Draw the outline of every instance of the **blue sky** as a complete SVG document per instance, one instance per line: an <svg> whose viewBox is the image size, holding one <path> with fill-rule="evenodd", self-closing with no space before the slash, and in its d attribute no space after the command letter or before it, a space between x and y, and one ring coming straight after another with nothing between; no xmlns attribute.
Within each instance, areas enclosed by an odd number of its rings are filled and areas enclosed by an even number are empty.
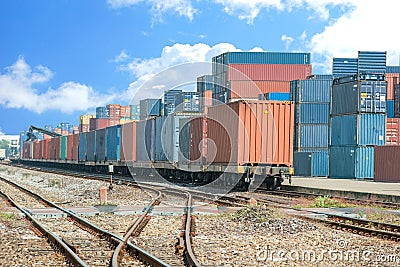
<svg viewBox="0 0 400 267"><path fill-rule="evenodd" d="M63 122L78 123L79 114L93 113L95 107L109 103L127 104L137 94L138 88L155 74L177 64L188 62L209 62L213 56L226 51L292 51L311 52L314 73L329 73L332 57L357 57L357 50L369 50L388 51L388 64L393 65L399 61L399 35L394 33L398 17L398 2L387 0L376 1L360 0L201 0L87 0L83 1L73 0L1 0L0 5L0 132L7 134L16 134L28 128L30 124L41 126ZM153 96L151 91L143 91L142 96Z"/></svg>

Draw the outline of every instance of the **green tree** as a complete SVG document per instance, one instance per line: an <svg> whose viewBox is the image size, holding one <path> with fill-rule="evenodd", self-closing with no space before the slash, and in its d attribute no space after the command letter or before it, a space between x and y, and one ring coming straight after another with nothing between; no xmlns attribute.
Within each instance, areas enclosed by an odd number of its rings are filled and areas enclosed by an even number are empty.
<svg viewBox="0 0 400 267"><path fill-rule="evenodd" d="M7 140L0 140L0 149L7 149L9 148L10 142Z"/></svg>

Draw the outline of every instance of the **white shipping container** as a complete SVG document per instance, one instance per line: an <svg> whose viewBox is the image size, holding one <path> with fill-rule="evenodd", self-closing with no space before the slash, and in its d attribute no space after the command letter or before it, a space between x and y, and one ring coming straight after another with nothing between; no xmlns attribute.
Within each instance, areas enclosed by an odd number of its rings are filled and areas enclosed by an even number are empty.
<svg viewBox="0 0 400 267"><path fill-rule="evenodd" d="M0 160L2 160L6 158L6 150L4 149L0 149Z"/></svg>

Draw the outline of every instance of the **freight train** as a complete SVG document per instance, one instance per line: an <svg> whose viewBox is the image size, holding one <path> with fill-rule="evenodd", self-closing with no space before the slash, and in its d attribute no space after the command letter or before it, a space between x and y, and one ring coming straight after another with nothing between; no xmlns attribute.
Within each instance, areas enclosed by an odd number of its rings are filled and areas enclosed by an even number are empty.
<svg viewBox="0 0 400 267"><path fill-rule="evenodd" d="M286 177L290 180L293 173L293 140L294 110L292 101L242 100L236 102L208 107L204 113L200 114L177 113L167 116L152 117L142 120L82 133L56 137L50 139L24 143L21 158L22 163L67 168L78 170L107 173L111 164L115 172L131 175L135 179L150 181L159 181L163 179L177 183L186 183L216 187L220 185L236 186L237 188L248 189L264 184L271 189L279 187Z"/></svg>

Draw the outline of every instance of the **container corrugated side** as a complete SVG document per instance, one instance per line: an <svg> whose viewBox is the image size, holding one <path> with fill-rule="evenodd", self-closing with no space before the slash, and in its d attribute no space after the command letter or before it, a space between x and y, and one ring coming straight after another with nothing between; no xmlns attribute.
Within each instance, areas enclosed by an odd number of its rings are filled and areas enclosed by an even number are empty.
<svg viewBox="0 0 400 267"><path fill-rule="evenodd" d="M396 84L399 84L400 80L400 74L398 73L387 73L385 77L386 77L387 85L387 100L394 100L394 89Z"/></svg>
<svg viewBox="0 0 400 267"><path fill-rule="evenodd" d="M216 163L229 163L235 165L240 165L256 163L261 164L279 164L291 166L293 162L293 121L294 115L293 104L280 101L238 101L225 105L213 106L208 109L208 125L207 162L212 160ZM210 145L210 140L213 140L216 146Z"/></svg>
<svg viewBox="0 0 400 267"><path fill-rule="evenodd" d="M400 73L400 66L386 66L386 74L391 73Z"/></svg>
<svg viewBox="0 0 400 267"><path fill-rule="evenodd" d="M49 154L50 158L48 159L55 160L60 160L60 142L61 138L59 137L55 137L51 139L50 138L49 149Z"/></svg>
<svg viewBox="0 0 400 267"><path fill-rule="evenodd" d="M386 141L386 118L385 114L363 113L365 114L352 115L332 116L331 121L331 145L334 146L357 145L384 145Z"/></svg>
<svg viewBox="0 0 400 267"><path fill-rule="evenodd" d="M324 151L316 152L294 152L294 163L293 163L295 174L296 176L317 177L324 177L328 176L329 172L329 158L328 151Z"/></svg>
<svg viewBox="0 0 400 267"><path fill-rule="evenodd" d="M74 144L74 135L68 135L67 138L67 144L66 159L68 160L72 160L73 156L72 156Z"/></svg>
<svg viewBox="0 0 400 267"><path fill-rule="evenodd" d="M166 160L171 163L176 163L179 159L179 134L180 130L179 125L179 120L186 118L189 116L181 115L171 115L166 118L163 128L162 126L161 142L165 152Z"/></svg>
<svg viewBox="0 0 400 267"><path fill-rule="evenodd" d="M296 124L294 131L295 132L294 137L294 149L299 150L305 148L317 148L319 149L324 148L328 148L329 144L329 128L328 124Z"/></svg>
<svg viewBox="0 0 400 267"><path fill-rule="evenodd" d="M137 161L147 162L155 160L155 144L156 134L155 127L156 129L155 123L155 119L151 117L151 119L139 121L136 125L136 157Z"/></svg>
<svg viewBox="0 0 400 267"><path fill-rule="evenodd" d="M364 146L347 146L343 147L330 147L329 152L329 157L330 161L329 166L329 178L346 178L353 179L357 178L366 179L373 179L374 175L374 147L372 146L362 147Z"/></svg>
<svg viewBox="0 0 400 267"><path fill-rule="evenodd" d="M387 117L389 118L393 118L395 117L394 112L394 104L395 106L394 100L388 100L387 103Z"/></svg>
<svg viewBox="0 0 400 267"><path fill-rule="evenodd" d="M41 145L40 141L36 141L32 143L33 149L33 159L40 159L41 157Z"/></svg>
<svg viewBox="0 0 400 267"><path fill-rule="evenodd" d="M163 116L161 117L157 117L155 120L155 161L167 161L167 157L166 153L168 149L167 146L170 146L170 139L172 139L171 134L172 128L168 128L167 126L171 126L166 123L167 116Z"/></svg>
<svg viewBox="0 0 400 267"><path fill-rule="evenodd" d="M394 95L394 117L400 117L400 84L396 85L395 84Z"/></svg>
<svg viewBox="0 0 400 267"><path fill-rule="evenodd" d="M78 161L78 156L80 140L80 135L78 132L77 134L73 134L73 141L72 156L72 160L77 161Z"/></svg>
<svg viewBox="0 0 400 267"><path fill-rule="evenodd" d="M190 124L191 126L191 120L192 120L196 117L191 117L193 118L180 118L179 121L179 130L180 128L179 135L179 145L178 162L181 163L189 163L190 161L190 156L191 136L191 130Z"/></svg>
<svg viewBox="0 0 400 267"><path fill-rule="evenodd" d="M278 101L290 101L290 93L282 92L269 92L264 94L265 100Z"/></svg>
<svg viewBox="0 0 400 267"><path fill-rule="evenodd" d="M229 94L229 99L245 99L252 98L257 99L259 94L264 94L270 92L290 92L290 82L284 81L230 81L228 86Z"/></svg>
<svg viewBox="0 0 400 267"><path fill-rule="evenodd" d="M331 101L331 114L334 115L348 114L365 113L367 112L372 113L386 113L386 81L355 81L339 84L335 84L332 86Z"/></svg>
<svg viewBox="0 0 400 267"><path fill-rule="evenodd" d="M78 158L80 162L86 161L87 147L86 148L87 139L86 141L87 133L88 132L84 132L79 134L79 147Z"/></svg>
<svg viewBox="0 0 400 267"><path fill-rule="evenodd" d="M106 160L105 156L106 158L105 152L106 154L106 129L98 129L100 130L96 130L96 134L95 141L96 139L95 154L96 160L99 162L103 162Z"/></svg>
<svg viewBox="0 0 400 267"><path fill-rule="evenodd" d="M49 139L45 139L47 140L42 140L41 145L42 143L42 159L48 159L48 151Z"/></svg>
<svg viewBox="0 0 400 267"><path fill-rule="evenodd" d="M290 86L291 100L296 103L305 102L329 103L330 99L332 80L295 80L290 82Z"/></svg>
<svg viewBox="0 0 400 267"><path fill-rule="evenodd" d="M295 105L295 124L328 124L329 122L330 104L328 103L298 103L296 104Z"/></svg>
<svg viewBox="0 0 400 267"><path fill-rule="evenodd" d="M376 146L374 150L374 181L379 182L400 182L400 166L399 162L400 154L400 145L388 145L386 146Z"/></svg>
<svg viewBox="0 0 400 267"><path fill-rule="evenodd" d="M259 81L263 80L280 81L284 81L301 80L306 79L306 77L312 74L312 65L291 65L269 64L230 64L228 70L228 74L227 81L238 80L250 80Z"/></svg>
<svg viewBox="0 0 400 267"><path fill-rule="evenodd" d="M357 74L358 68L358 59L356 58L333 58L333 62L332 71L333 75L335 78L344 76Z"/></svg>
<svg viewBox="0 0 400 267"><path fill-rule="evenodd" d="M88 161L92 161L92 162L96 160L96 131L90 131L92 132L88 132L86 136L86 160Z"/></svg>
<svg viewBox="0 0 400 267"><path fill-rule="evenodd" d="M361 73L377 73L382 74L386 73L386 52L374 51L358 51L358 72Z"/></svg>
<svg viewBox="0 0 400 267"><path fill-rule="evenodd" d="M227 52L212 58L212 62L223 64L235 64L233 63L242 64L311 64L310 61L311 53L303 53L281 52Z"/></svg>
<svg viewBox="0 0 400 267"><path fill-rule="evenodd" d="M67 154L67 136L61 136L60 143L60 159L62 160L66 160Z"/></svg>
<svg viewBox="0 0 400 267"><path fill-rule="evenodd" d="M136 161L136 122L132 122L121 125L121 132L122 138L121 136L122 141L121 146L121 160L129 164Z"/></svg>
<svg viewBox="0 0 400 267"><path fill-rule="evenodd" d="M207 153L207 129L208 121L207 117L194 117L190 122L190 132L191 140L190 138L191 143L190 148L190 162L197 164L203 164L207 161L205 161Z"/></svg>
<svg viewBox="0 0 400 267"><path fill-rule="evenodd" d="M386 123L386 144L389 145L400 145L400 118L387 118Z"/></svg>
<svg viewBox="0 0 400 267"><path fill-rule="evenodd" d="M106 160L109 161L120 161L121 159L121 126L119 125L118 125L106 128Z"/></svg>

